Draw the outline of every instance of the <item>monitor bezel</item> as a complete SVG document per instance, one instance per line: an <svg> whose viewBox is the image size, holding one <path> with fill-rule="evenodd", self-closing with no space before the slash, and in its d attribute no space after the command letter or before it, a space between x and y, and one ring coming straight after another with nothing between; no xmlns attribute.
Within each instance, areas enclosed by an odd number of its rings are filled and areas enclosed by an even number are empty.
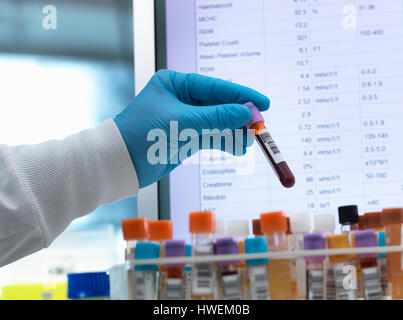
<svg viewBox="0 0 403 320"><path fill-rule="evenodd" d="M167 68L167 53L166 30L166 0L154 0L155 14L155 43L156 71ZM169 220L171 216L170 207L170 179L169 175L158 182L158 216L159 220Z"/></svg>

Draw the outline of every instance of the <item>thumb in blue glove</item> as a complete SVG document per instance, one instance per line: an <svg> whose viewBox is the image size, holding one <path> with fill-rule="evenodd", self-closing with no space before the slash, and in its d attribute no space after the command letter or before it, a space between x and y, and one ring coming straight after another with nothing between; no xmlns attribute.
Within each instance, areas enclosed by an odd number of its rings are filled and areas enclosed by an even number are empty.
<svg viewBox="0 0 403 320"><path fill-rule="evenodd" d="M196 74L185 74L167 70L163 70L156 73L144 89L121 114L117 115L114 120L124 140L136 170L140 187L145 187L161 179L167 175L183 161L185 157L193 155L199 149L206 147L205 130L223 131L222 140L229 135L235 136L234 131L240 129L246 131L245 126L251 119L251 113L248 107L242 105L247 102L252 102L262 111L268 110L271 101L265 96L249 88L225 81ZM158 141L158 146L165 145L167 152L163 153L163 148L158 148L156 159L165 160L157 163L150 156L157 139L164 139L166 141ZM248 143L245 134L243 139L234 141L234 143L241 143L241 154L245 154ZM221 149L234 154L239 148L233 147L224 149L221 143ZM196 135L200 136L196 145L188 142ZM208 144L207 148L216 148L215 145ZM188 148L183 153L181 148Z"/></svg>

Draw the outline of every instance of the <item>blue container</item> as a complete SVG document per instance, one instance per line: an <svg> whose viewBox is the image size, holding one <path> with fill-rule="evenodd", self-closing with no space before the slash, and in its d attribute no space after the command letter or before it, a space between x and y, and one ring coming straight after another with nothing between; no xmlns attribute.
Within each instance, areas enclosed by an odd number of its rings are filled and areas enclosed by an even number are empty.
<svg viewBox="0 0 403 320"><path fill-rule="evenodd" d="M89 273L72 273L68 274L68 299L105 299L109 298L110 294L110 288L109 275L105 272L93 272Z"/></svg>

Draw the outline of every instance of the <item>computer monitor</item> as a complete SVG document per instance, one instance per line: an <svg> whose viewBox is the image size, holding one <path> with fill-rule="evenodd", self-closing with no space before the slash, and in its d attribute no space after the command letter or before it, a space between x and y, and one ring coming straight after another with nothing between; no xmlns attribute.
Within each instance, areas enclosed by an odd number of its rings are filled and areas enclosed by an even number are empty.
<svg viewBox="0 0 403 320"><path fill-rule="evenodd" d="M248 0L167 0L156 2L158 56L159 66L183 72L194 72L227 80L251 87L267 95L271 100L271 107L264 115L268 127L296 177L296 185L290 189L283 188L261 152L256 147L252 152L256 153L254 172L249 174L240 173L242 164L214 164L199 153L200 164L183 165L172 172L169 179L160 183L160 217L173 219L176 237L188 239L188 212L198 210L214 210L218 218L236 219L257 217L262 212L281 210L292 216L304 212L336 214L339 205L357 204L361 213L403 205L403 1L377 0L366 3L338 0Z"/></svg>

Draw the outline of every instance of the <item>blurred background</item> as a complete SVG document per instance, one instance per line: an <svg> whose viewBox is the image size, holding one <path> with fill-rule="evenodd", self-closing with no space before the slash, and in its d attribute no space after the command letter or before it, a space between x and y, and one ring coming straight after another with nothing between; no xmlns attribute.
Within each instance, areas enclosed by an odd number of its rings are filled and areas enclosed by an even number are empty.
<svg viewBox="0 0 403 320"><path fill-rule="evenodd" d="M1 110L0 125L0 143L11 145L36 143L51 139L60 139L83 129L96 126L121 111L134 97L133 26L132 0L0 0L0 106ZM28 299L34 285L39 288L44 288L48 299L62 289L68 272L94 271L103 270L124 260L120 248L124 246L120 229L120 220L136 216L137 198L131 198L100 208L91 215L77 220L57 239L51 247L0 269L0 295L3 299L12 297L13 292L25 292L24 299ZM21 285L32 284L24 290L16 290L10 285ZM79 245L81 250L74 250Z"/></svg>

